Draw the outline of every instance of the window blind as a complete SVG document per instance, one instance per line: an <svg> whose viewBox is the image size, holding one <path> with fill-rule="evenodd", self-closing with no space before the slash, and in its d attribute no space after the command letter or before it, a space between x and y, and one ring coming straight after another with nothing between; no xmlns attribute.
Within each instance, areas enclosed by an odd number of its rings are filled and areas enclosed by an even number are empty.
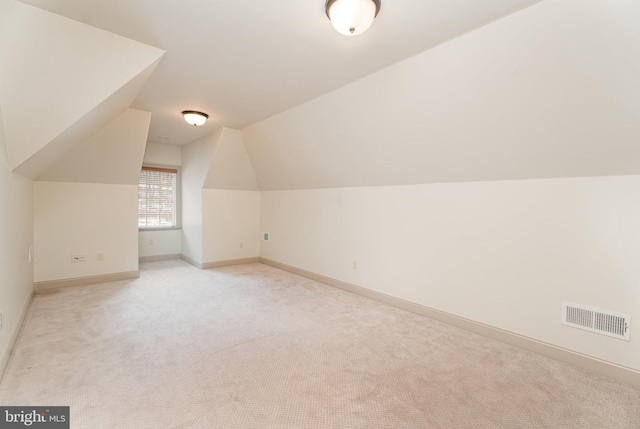
<svg viewBox="0 0 640 429"><path fill-rule="evenodd" d="M148 167L143 166L140 175L138 189L138 205L139 209L138 224L139 228L151 228L176 227L176 201L177 169Z"/></svg>

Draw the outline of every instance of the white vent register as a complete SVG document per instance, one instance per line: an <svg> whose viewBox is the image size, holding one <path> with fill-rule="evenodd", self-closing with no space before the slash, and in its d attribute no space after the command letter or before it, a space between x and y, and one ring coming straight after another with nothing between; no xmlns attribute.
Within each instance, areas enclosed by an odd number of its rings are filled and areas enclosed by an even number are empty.
<svg viewBox="0 0 640 429"><path fill-rule="evenodd" d="M630 315L624 314L568 303L563 303L562 324L601 334L628 341L630 341L629 331L630 323Z"/></svg>

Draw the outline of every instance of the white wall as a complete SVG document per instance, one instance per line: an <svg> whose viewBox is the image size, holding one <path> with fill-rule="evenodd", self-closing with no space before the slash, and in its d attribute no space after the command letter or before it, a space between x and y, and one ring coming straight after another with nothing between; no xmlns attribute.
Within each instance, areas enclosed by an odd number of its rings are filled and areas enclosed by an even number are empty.
<svg viewBox="0 0 640 429"><path fill-rule="evenodd" d="M259 250L260 216L260 192L251 191L203 189L203 240L204 246L203 261L209 262L256 257L260 255Z"/></svg>
<svg viewBox="0 0 640 429"><path fill-rule="evenodd" d="M219 131L182 147L182 232L181 250L183 255L199 265L203 262L203 250L202 197L204 184L209 171L215 146L221 133L220 129Z"/></svg>
<svg viewBox="0 0 640 429"><path fill-rule="evenodd" d="M145 165L173 166L178 167L182 165L181 152L181 146L169 145L147 142L144 154L144 161Z"/></svg>
<svg viewBox="0 0 640 429"><path fill-rule="evenodd" d="M37 258L35 265L35 281L41 282L129 272L138 270L137 189L151 114L143 111L127 109L109 124L65 154L64 158L58 161L42 174L34 189L35 231L35 243ZM71 263L71 255L84 253L87 259L85 263ZM97 252L104 253L104 260L97 261Z"/></svg>
<svg viewBox="0 0 640 429"><path fill-rule="evenodd" d="M159 230L151 231L139 230L139 257L151 257L171 255L177 255L181 253L182 232L178 229L173 230ZM181 167L181 147L177 146L160 144L148 142L145 150L143 164L156 166ZM177 209L182 210L181 203L179 200Z"/></svg>
<svg viewBox="0 0 640 429"><path fill-rule="evenodd" d="M20 327L20 314L31 296L33 289L33 264L28 261L28 250L33 244L33 213L32 182L24 177L11 172L7 158L3 127L2 112L0 111L0 289L0 311L3 315L3 326L0 332L0 380L9 357L12 338L16 335Z"/></svg>
<svg viewBox="0 0 640 429"><path fill-rule="evenodd" d="M139 230L138 237L138 241L139 257L146 257L170 256L175 257L181 254L181 247L182 233L180 229L172 229L170 230L150 230L152 231Z"/></svg>
<svg viewBox="0 0 640 429"><path fill-rule="evenodd" d="M640 370L640 263L640 176L629 176L419 185L263 192L261 204L261 230L270 232L270 241L261 243L260 256L479 322L634 369ZM632 315L631 343L559 325L563 300Z"/></svg>
<svg viewBox="0 0 640 429"><path fill-rule="evenodd" d="M34 187L35 281L40 282L136 271L138 266L137 189L136 185L42 182L35 182ZM71 263L71 255L85 253L86 263ZM104 261L97 260L97 252L104 252Z"/></svg>
<svg viewBox="0 0 640 429"><path fill-rule="evenodd" d="M222 128L218 135L207 176L204 185L202 206L203 226L203 259L204 263L255 257L259 257L260 193L251 162L248 156L240 131L229 128Z"/></svg>
<svg viewBox="0 0 640 429"><path fill-rule="evenodd" d="M203 264L259 256L260 194L251 163L248 157L240 131L223 127L216 132L196 142L182 147L182 208L183 212L182 239L182 254L197 264Z"/></svg>

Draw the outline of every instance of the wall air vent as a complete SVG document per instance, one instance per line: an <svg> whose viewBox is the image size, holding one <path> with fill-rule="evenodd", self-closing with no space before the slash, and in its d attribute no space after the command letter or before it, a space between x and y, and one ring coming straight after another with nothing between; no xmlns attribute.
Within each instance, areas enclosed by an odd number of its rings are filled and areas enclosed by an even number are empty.
<svg viewBox="0 0 640 429"><path fill-rule="evenodd" d="M630 341L630 315L618 313L567 303L563 303L562 320L562 324L624 340Z"/></svg>

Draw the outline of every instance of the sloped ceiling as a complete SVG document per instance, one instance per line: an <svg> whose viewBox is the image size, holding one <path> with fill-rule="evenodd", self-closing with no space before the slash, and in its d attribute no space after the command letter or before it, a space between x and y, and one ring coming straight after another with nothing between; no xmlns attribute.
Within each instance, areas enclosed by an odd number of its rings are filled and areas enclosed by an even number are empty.
<svg viewBox="0 0 640 429"><path fill-rule="evenodd" d="M255 191L259 190L258 184L256 180L252 165L248 156L246 150L240 131L228 128L222 128L216 143L210 168L203 188L212 189L241 190Z"/></svg>
<svg viewBox="0 0 640 429"><path fill-rule="evenodd" d="M129 107L165 51L17 2L8 0L0 3L0 98L2 102L7 146L11 168L30 178L38 177L76 146L112 121Z"/></svg>
<svg viewBox="0 0 640 429"><path fill-rule="evenodd" d="M183 184L187 183L192 189L211 189L257 191L261 190L256 180L253 167L247 153L240 131L226 127L221 128L197 141L184 146L182 150L183 162Z"/></svg>
<svg viewBox="0 0 640 429"><path fill-rule="evenodd" d="M197 140L222 127L239 129L333 90L378 70L536 3L541 0L385 0L375 23L369 31L358 37L344 37L334 30L324 11L325 0L284 0L270 1L248 0L22 0L23 2L167 51L166 55L131 107L153 113L149 141L157 143L183 145ZM210 119L203 127L187 128L179 112L192 109L210 113Z"/></svg>
<svg viewBox="0 0 640 429"><path fill-rule="evenodd" d="M640 2L629 0L606 1L582 0L578 2L545 1L373 74L328 94L243 129L242 134L262 190L295 189L446 182L640 174L640 27L636 19L640 14Z"/></svg>
<svg viewBox="0 0 640 429"><path fill-rule="evenodd" d="M128 109L106 126L68 152L63 158L38 177L38 181L47 181L137 185L146 145L151 113L132 109Z"/></svg>
<svg viewBox="0 0 640 429"><path fill-rule="evenodd" d="M241 130L260 190L288 189L630 174L640 174L640 86L635 83L640 71L640 30L634 18L640 15L640 4L634 0L564 2L523 0L518 7L534 5ZM384 65L372 60L378 51L370 43L379 42L385 61L392 61L393 44L385 44L376 33L389 34L401 28L402 18L397 7L402 4L421 18L424 10L402 1L388 7L367 36L348 42L330 30L335 39L312 36L305 30L299 40L304 49L318 51L309 57L300 54L299 46L278 32L268 52L279 51L275 57L248 48L281 18L271 9L264 10L268 23L244 35L235 32L239 11L255 22L256 12L248 2L214 3L201 10L203 16L218 11L228 18L218 34L239 36L208 56L192 47L181 51L177 44L195 13L172 15L177 4L168 0L146 22L144 13L156 7L152 0L118 1L101 4L77 0L34 1L58 6L71 15L77 6L82 19L136 34L149 44L161 39L172 46L171 54L198 66L171 63L134 102L159 109L170 129L181 127L176 143L180 144L232 122L241 124L312 96ZM5 118L8 152L15 170L30 177L43 177L61 158L124 111L157 63L163 51L9 0L0 3L0 98ZM239 108L198 130L168 118L183 108L205 106L215 95ZM470 30L515 10L496 0L492 12L459 28ZM327 70L333 71L346 54L345 71L322 80ZM211 34L198 26L199 41L212 39ZM232 57L230 68L208 68ZM311 20L312 33L326 23L323 15L321 21ZM283 60L283 52L298 52L302 57ZM231 45L243 47L243 55L230 55ZM318 73L295 67L308 61ZM170 21L172 30L165 33L157 26ZM325 57L326 50L341 52L339 57ZM175 94L179 88L189 88L188 96ZM286 93L304 94L298 98L279 97ZM170 75L180 67L189 73ZM434 38L425 47L443 39ZM328 60L314 63L311 58Z"/></svg>

